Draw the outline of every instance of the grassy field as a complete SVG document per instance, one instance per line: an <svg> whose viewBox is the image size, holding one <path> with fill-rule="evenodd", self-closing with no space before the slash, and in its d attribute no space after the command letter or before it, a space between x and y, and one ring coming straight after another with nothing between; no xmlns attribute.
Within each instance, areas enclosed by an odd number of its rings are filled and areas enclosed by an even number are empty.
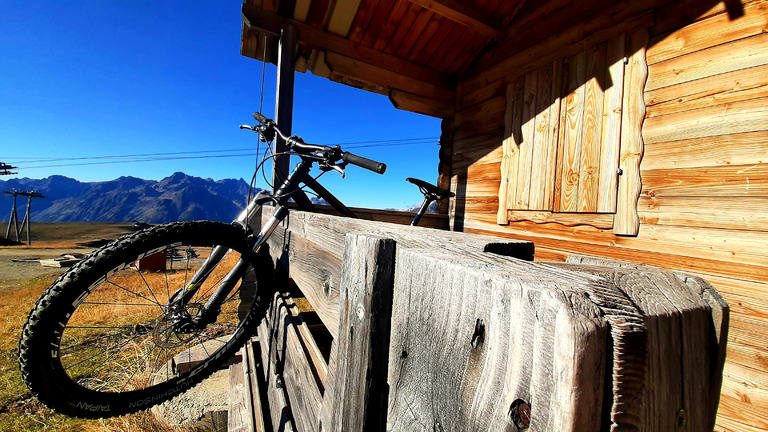
<svg viewBox="0 0 768 432"><path fill-rule="evenodd" d="M131 230L133 224L85 223L32 223L32 246L10 246L0 247L0 431L100 431L104 430L123 431L167 431L190 430L190 428L174 428L160 422L150 414L144 413L103 420L80 420L56 414L43 406L30 394L21 378L17 363L19 337L28 313L38 298L64 269L45 268L35 263L13 263L13 258L54 258L64 253L77 252L86 254L94 250L77 244L102 239L114 239ZM201 430L199 425L191 429Z"/></svg>

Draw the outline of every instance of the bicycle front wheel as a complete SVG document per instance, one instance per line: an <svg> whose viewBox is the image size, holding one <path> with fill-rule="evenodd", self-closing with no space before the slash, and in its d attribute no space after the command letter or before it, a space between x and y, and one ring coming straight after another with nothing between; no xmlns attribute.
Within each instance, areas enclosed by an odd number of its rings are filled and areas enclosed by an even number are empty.
<svg viewBox="0 0 768 432"><path fill-rule="evenodd" d="M248 246L242 227L209 221L192 221L157 226L125 237L95 252L60 277L40 298L29 316L21 336L19 359L23 377L28 386L43 403L59 412L72 416L91 418L119 415L139 411L169 399L198 383L217 369L244 343L264 316L271 288L271 261L266 253L256 254ZM242 260L248 264L246 274L227 295L216 320L204 326L184 327L178 324L195 316L233 266ZM226 254L183 309L169 310L168 301L177 290L185 287L194 273L218 245L227 249Z"/></svg>

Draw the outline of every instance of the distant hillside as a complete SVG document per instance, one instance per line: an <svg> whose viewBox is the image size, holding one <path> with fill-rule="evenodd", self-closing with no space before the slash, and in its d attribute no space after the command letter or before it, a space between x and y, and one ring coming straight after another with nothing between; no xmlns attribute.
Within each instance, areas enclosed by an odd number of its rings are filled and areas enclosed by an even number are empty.
<svg viewBox="0 0 768 432"><path fill-rule="evenodd" d="M50 222L135 222L160 223L181 220L208 219L228 222L235 218L244 205L248 191L248 184L242 179L227 179L217 181L191 176L178 172L159 181L124 176L111 181L89 183L62 176L53 176L43 179L23 179L0 180L0 190L36 190L46 197L32 200L31 221ZM12 206L12 196L0 194L0 217L7 222ZM27 198L19 196L17 204L18 218L23 219Z"/></svg>

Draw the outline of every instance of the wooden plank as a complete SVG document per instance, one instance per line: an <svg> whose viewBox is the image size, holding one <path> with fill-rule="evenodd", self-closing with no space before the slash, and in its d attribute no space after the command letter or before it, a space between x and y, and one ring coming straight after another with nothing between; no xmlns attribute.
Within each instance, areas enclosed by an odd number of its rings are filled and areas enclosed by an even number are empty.
<svg viewBox="0 0 768 432"><path fill-rule="evenodd" d="M519 51L515 49L503 51L499 48L499 54L503 56L497 63L492 63L484 66L483 62L478 62L475 70L479 72L462 83L466 92L472 92L499 79L504 79L511 70L521 73L526 73L564 56L572 56L602 42L606 41L623 33L640 28L646 28L653 25L653 14L637 15L636 8L642 7L641 2L630 4L617 4L592 17L548 38L541 43ZM614 26L606 26L606 22L619 23ZM513 42L522 47L528 44L520 44L518 39ZM567 19L572 20L572 16Z"/></svg>
<svg viewBox="0 0 768 432"><path fill-rule="evenodd" d="M498 226L478 219L475 215L469 215L465 221L464 228L466 232L477 233L485 233L491 235L510 235L516 238L528 240L536 243L537 247L542 247L575 253L619 259L631 256L634 261L646 264L681 270L703 275L711 275L745 279L760 282L768 282L765 266L735 262L726 262L709 258L704 255L693 257L657 251L649 251L603 244L589 243L585 240L581 241L573 241L574 235L567 239L564 234L557 234L557 232L569 232L560 225L555 229L551 226L538 225L534 223L521 222L512 226L522 225L525 231L519 230L509 233L493 231L487 228L498 229ZM587 227L578 226L570 229L584 228L575 232L581 234Z"/></svg>
<svg viewBox="0 0 768 432"><path fill-rule="evenodd" d="M762 34L706 49L670 59L653 65L649 67L649 77L646 90L653 90L706 77L768 64L768 34Z"/></svg>
<svg viewBox="0 0 768 432"><path fill-rule="evenodd" d="M325 403L332 403L333 414L331 422L324 425L324 430L335 431L380 431L386 429L387 383L387 374L392 306L392 294L394 279L395 241L359 235L348 235L345 242L340 301L340 317L336 354L335 377L332 394L325 398Z"/></svg>
<svg viewBox="0 0 768 432"><path fill-rule="evenodd" d="M454 0L408 0L423 7L428 10L475 30L497 40L503 39L505 34L502 30L502 25L489 16L485 15L461 2Z"/></svg>
<svg viewBox="0 0 768 432"><path fill-rule="evenodd" d="M455 96L453 90L426 82L420 81L403 73L387 67L382 67L329 51L325 55L326 63L332 72L380 86L387 89L394 88L425 97L434 99L444 104L451 104Z"/></svg>
<svg viewBox="0 0 768 432"><path fill-rule="evenodd" d="M428 25L432 28L436 29L436 25L431 18L435 15L416 5L412 5L410 9L416 13L416 17L411 27L404 31L405 33L402 37L401 41L391 48L395 48L394 54L400 57L409 58L409 54L417 42L426 37ZM395 40L399 37L396 33Z"/></svg>
<svg viewBox="0 0 768 432"><path fill-rule="evenodd" d="M555 115L555 122L559 117L559 110L554 113L551 106L559 102L559 95L552 95L553 87L560 88L553 83L553 64L536 71L537 83L535 107L533 111L535 115L534 125L533 148L531 159L530 192L528 210L552 210L551 198L554 187L554 165L556 161L555 157L557 145L556 138L552 132L553 128L551 115Z"/></svg>
<svg viewBox="0 0 768 432"><path fill-rule="evenodd" d="M275 367L274 371L282 380L289 403L291 415L298 431L318 430L318 425L322 400L322 394L310 363L301 342L300 337L291 320L287 311L288 306L280 293L276 293L269 311L262 324L265 328L263 334L260 330L260 340L267 346L270 368ZM273 412L273 424L278 425L275 421L277 414Z"/></svg>
<svg viewBox="0 0 768 432"><path fill-rule="evenodd" d="M667 142L661 142L645 145L645 154L641 166L642 170L653 170L683 168L692 168L737 165L755 165L768 163L768 154L764 151L768 146L768 131L755 132Z"/></svg>
<svg viewBox="0 0 768 432"><path fill-rule="evenodd" d="M734 19L726 13L721 13L678 29L670 34L661 36L653 40L647 54L649 65L677 57L684 53L690 53L763 33L768 26L768 12L764 3L755 3L744 6L744 15Z"/></svg>
<svg viewBox="0 0 768 432"><path fill-rule="evenodd" d="M728 305L708 283L699 278L649 270L631 271L588 266L580 269L586 273L599 275L611 281L630 297L643 313L647 332L648 360L645 375L642 429L651 431L664 430L697 431L711 430L714 425L719 397L728 325ZM579 267L566 266L577 271Z"/></svg>
<svg viewBox="0 0 768 432"><path fill-rule="evenodd" d="M265 408L262 392L263 375L263 366L261 362L259 343L257 338L252 338L244 348L244 372L246 381L249 388L248 394L250 398L250 409L254 418L254 428L255 432L267 432L271 425L268 425L264 417Z"/></svg>
<svg viewBox="0 0 768 432"><path fill-rule="evenodd" d="M723 104L768 97L768 83L765 78L768 74L768 64L747 69L743 69L722 74L703 78L646 92L645 97L647 108L647 118L665 115Z"/></svg>
<svg viewBox="0 0 768 432"><path fill-rule="evenodd" d="M292 432L297 430L292 417L288 403L288 397L285 389L283 377L281 376L282 370L282 366L278 359L276 351L271 349L271 340L270 338L271 332L265 319L260 324L257 330L258 336L260 341L259 345L261 353L261 357L267 389L267 396L269 419L275 432L281 430L287 432Z"/></svg>
<svg viewBox="0 0 768 432"><path fill-rule="evenodd" d="M507 98L503 95L499 95L483 103L468 110L456 113L456 128L463 133L476 133L479 124L485 124L497 121L499 126L504 122L502 120L505 113Z"/></svg>
<svg viewBox="0 0 768 432"><path fill-rule="evenodd" d="M302 291L330 333L337 339L339 316L339 289L344 241L344 235L348 233L364 233L391 238L409 245L417 244L450 249L456 245L470 245L477 250L482 251L489 248L502 254L518 256L523 259L533 259L533 245L528 242L521 242L484 236L468 236L462 233L437 230L421 227L410 227L379 222L337 217L328 215L291 211L287 227L279 227L268 241L270 253L275 261L280 262ZM262 220L268 220L274 212L273 207L263 207L262 212Z"/></svg>
<svg viewBox="0 0 768 432"><path fill-rule="evenodd" d="M387 15L386 20L382 25L381 30L372 46L376 50L383 51L400 25L403 25L402 20L410 4L407 0L394 0L391 11Z"/></svg>
<svg viewBox="0 0 768 432"><path fill-rule="evenodd" d="M519 152L518 163L517 182L516 191L513 204L509 209L529 209L529 202L531 186L531 176L532 170L536 131L536 104L538 85L537 81L538 75L536 70L525 75L522 109L521 125L522 139L518 146Z"/></svg>
<svg viewBox="0 0 768 432"><path fill-rule="evenodd" d="M713 4L712 2L702 2L698 0L679 0L679 1L667 3L658 8L655 26L651 29L654 37L678 30L683 27L692 23L706 19L719 14L727 14L732 17L737 18L740 14L741 7L754 3L764 1L762 0L741 0L738 2L721 2Z"/></svg>
<svg viewBox="0 0 768 432"><path fill-rule="evenodd" d="M608 67L606 74L606 85L603 102L603 118L601 136L599 181L598 186L597 211L603 213L615 213L618 181L619 152L621 139L621 125L624 79L624 60L626 35L621 35L608 41L606 55Z"/></svg>
<svg viewBox="0 0 768 432"><path fill-rule="evenodd" d="M642 159L644 143L643 139L645 108L643 97L643 92L648 74L648 70L645 60L645 52L648 42L648 29L643 29L629 35L628 44L630 54L625 71L625 83L621 127L620 167L621 171L617 192L617 207L614 222L614 233L618 235L637 235L639 228L639 219L637 211L637 202L642 186L640 174L640 163Z"/></svg>
<svg viewBox="0 0 768 432"><path fill-rule="evenodd" d="M578 198L577 208L579 212L586 212L593 213L597 211L601 157L600 151L602 142L603 98L603 90L600 86L605 86L607 44L600 44L586 51L585 79L584 100L581 146L581 155L579 171Z"/></svg>
<svg viewBox="0 0 768 432"><path fill-rule="evenodd" d="M611 229L613 226L613 215L607 214L560 213L555 213L544 211L509 211L507 217L510 222L529 221L536 223L555 223L567 226L587 225L603 229Z"/></svg>
<svg viewBox="0 0 768 432"><path fill-rule="evenodd" d="M251 405L247 396L249 390L246 386L246 377L242 363L239 363L229 366L229 394L228 423L227 430L234 432L249 432L255 430L253 413L251 411Z"/></svg>
<svg viewBox="0 0 768 432"><path fill-rule="evenodd" d="M505 115L504 119L505 127L503 145L503 155L501 163L501 182L499 188L499 207L497 213L497 224L507 224L506 210L513 207L517 194L518 176L520 153L520 144L522 140L522 114L524 83L524 77L521 77L507 87Z"/></svg>
<svg viewBox="0 0 768 432"><path fill-rule="evenodd" d="M768 197L722 197L718 196L710 197L651 197L641 196L638 202L638 208L643 223L688 226L706 227L743 230L768 231Z"/></svg>
<svg viewBox="0 0 768 432"><path fill-rule="evenodd" d="M377 2L377 6L367 27L363 31L363 36L361 42L362 45L372 47L385 25L391 12L396 5L396 1L388 1L386 2Z"/></svg>
<svg viewBox="0 0 768 432"><path fill-rule="evenodd" d="M561 105L560 138L559 143L561 156L558 160L558 182L559 200L555 200L555 212L578 212L578 193L580 162L581 158L583 114L585 93L586 53L582 52L564 61L564 77L566 98L565 103Z"/></svg>
<svg viewBox="0 0 768 432"><path fill-rule="evenodd" d="M362 0L346 0L343 2L336 2L333 6L328 18L328 22L326 27L327 31L343 37L346 37L349 33L355 17L358 12Z"/></svg>
<svg viewBox="0 0 768 432"><path fill-rule="evenodd" d="M244 4L242 8L243 21L248 27L263 30L279 36L280 29L289 25L294 25L299 32L299 43L326 50L356 59L362 62L401 74L436 87L447 89L452 87L450 79L444 74L416 63L373 49L361 44L356 44L343 37L312 27L303 23L274 14L250 5Z"/></svg>
<svg viewBox="0 0 768 432"><path fill-rule="evenodd" d="M755 99L713 106L647 119L643 128L643 135L647 142L653 143L667 141L673 141L768 130L768 98Z"/></svg>
<svg viewBox="0 0 768 432"><path fill-rule="evenodd" d="M532 263L522 267L503 259L483 260L482 271L473 254L448 255L435 250L409 250L398 247L389 371L390 399L388 411L388 430L516 430L510 419L510 407L517 398L532 404L530 430L599 430L606 333L605 323L593 318L600 312L582 296L573 296L576 308L560 307L564 298L553 272L537 272ZM585 280L570 280L566 285L584 287Z"/></svg>
<svg viewBox="0 0 768 432"><path fill-rule="evenodd" d="M418 95L394 89L390 89L389 98L395 108L407 111L439 118L444 119L454 117L454 104L448 104L442 103L431 98Z"/></svg>
<svg viewBox="0 0 768 432"><path fill-rule="evenodd" d="M552 102L549 108L549 115L548 117L549 125L546 131L548 145L545 158L545 164L546 168L543 173L544 182L542 186L544 190L542 208L549 209L554 209L555 192L556 184L555 176L557 171L558 141L560 134L560 114L562 97L561 93L562 85L562 60L557 60L553 62L552 81L550 92Z"/></svg>
<svg viewBox="0 0 768 432"><path fill-rule="evenodd" d="M421 8L407 1L406 10L403 17L400 19L399 24L396 30L389 41L384 50L392 54L397 55L402 48L403 43L408 43L410 48L410 43L406 42L406 37L412 32ZM420 22L419 25L423 25Z"/></svg>
<svg viewBox="0 0 768 432"><path fill-rule="evenodd" d="M735 165L711 167L681 168L643 171L643 194L650 196L744 196L764 197L768 195L768 164L760 164L758 165Z"/></svg>

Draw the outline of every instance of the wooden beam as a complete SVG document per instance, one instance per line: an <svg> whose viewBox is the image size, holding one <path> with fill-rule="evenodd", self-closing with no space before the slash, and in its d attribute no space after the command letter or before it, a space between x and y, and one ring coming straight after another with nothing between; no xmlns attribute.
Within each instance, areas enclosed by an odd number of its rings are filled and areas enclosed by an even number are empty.
<svg viewBox="0 0 768 432"><path fill-rule="evenodd" d="M408 0L411 2L444 17L473 29L494 39L499 40L504 39L505 33L502 29L502 25L492 18L468 6L464 3L454 0Z"/></svg>
<svg viewBox="0 0 768 432"><path fill-rule="evenodd" d="M328 67L332 72L337 74L387 89L395 89L402 90L445 105L451 105L455 98L455 92L450 89L415 79L392 69L385 68L350 57L331 52L326 52L325 60Z"/></svg>
<svg viewBox="0 0 768 432"><path fill-rule="evenodd" d="M438 71L375 49L360 45L342 37L291 19L280 16L251 5L244 4L242 8L242 15L245 26L277 35L285 25L293 25L298 33L298 42L304 45L337 53L385 69L398 73L423 82L447 89L455 89L455 83L453 77Z"/></svg>
<svg viewBox="0 0 768 432"><path fill-rule="evenodd" d="M389 93L389 98L391 102L396 108L411 112L422 114L442 119L453 118L454 108L453 104L447 104L432 98L422 96L399 90L393 89Z"/></svg>
<svg viewBox="0 0 768 432"><path fill-rule="evenodd" d="M276 103L275 110L275 120L281 131L287 135L291 135L292 125L295 68L296 32L293 26L287 24L280 33L278 60ZM276 138L274 152L278 155L273 162L273 194L279 188L290 173L290 156L285 142L278 134Z"/></svg>
<svg viewBox="0 0 768 432"><path fill-rule="evenodd" d="M290 223L285 227L278 227L268 241L270 254L275 262L286 269L308 300L334 339L338 338L339 316L339 291L341 279L342 253L344 249L345 234L365 234L393 239L405 246L426 246L451 250L458 245L480 252L485 251L529 260L533 258L534 247L532 243L489 236L472 236L462 233L346 218L291 210ZM263 220L270 218L274 211L274 207L262 207Z"/></svg>
<svg viewBox="0 0 768 432"><path fill-rule="evenodd" d="M649 38L647 29L641 29L629 35L629 55L625 73L625 86L623 94L623 107L621 125L620 166L616 211L614 219L614 234L619 235L635 236L639 233L640 222L638 211L638 201L642 188L642 182L640 174L640 164L643 154L643 123L646 113L643 92L648 75L645 53Z"/></svg>
<svg viewBox="0 0 768 432"><path fill-rule="evenodd" d="M323 403L332 403L333 411L330 424L324 424L324 429L330 431L382 431L386 429L386 417L388 393L387 384L387 374L395 262L395 244L394 240L360 235L346 236L345 242L340 294L340 316L336 355L334 391L324 398Z"/></svg>

